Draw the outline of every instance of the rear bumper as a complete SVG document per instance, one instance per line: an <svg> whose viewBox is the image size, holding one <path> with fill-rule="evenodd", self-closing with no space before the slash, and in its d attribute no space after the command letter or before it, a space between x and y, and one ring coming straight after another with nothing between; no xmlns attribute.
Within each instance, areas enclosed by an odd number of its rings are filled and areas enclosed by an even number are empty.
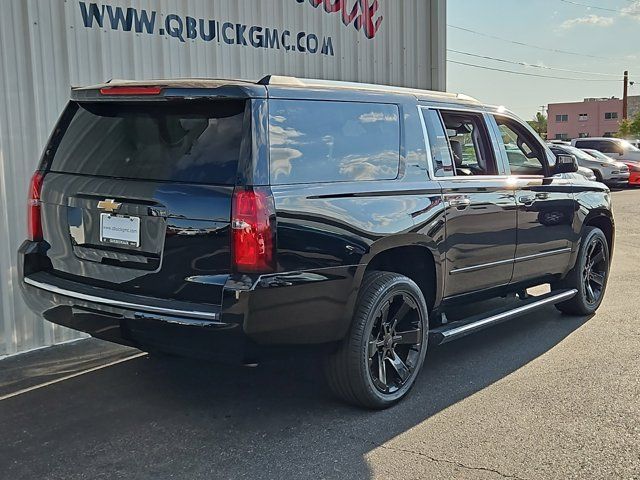
<svg viewBox="0 0 640 480"><path fill-rule="evenodd" d="M70 299L75 303L80 302L92 305L98 305L102 308L132 310L137 312L141 315L157 315L168 318L175 318L175 323L208 327L223 325L220 321L220 306L196 307L185 302L176 302L164 300L152 299L129 294L115 292L95 287L90 287L57 277L45 272L38 272L23 278L23 282L27 285L54 295Z"/></svg>
<svg viewBox="0 0 640 480"><path fill-rule="evenodd" d="M21 284L24 298L31 310L53 323L87 333L99 339L152 351L154 350L192 357L238 363L244 363L257 354L252 343L242 332L242 325L220 321L220 308L209 308L205 311L192 309L183 310L181 305L172 309L160 307L156 303L139 301L132 302L113 299L113 295L106 295L99 289L88 295L82 285L73 286L71 282L59 279L43 271L24 278Z"/></svg>
<svg viewBox="0 0 640 480"><path fill-rule="evenodd" d="M350 323L351 313L357 292L355 279L358 266L327 269L322 271L286 273L254 278L243 276L237 278L230 276L224 287L221 304L216 305L152 298L95 287L61 278L47 271L41 244L26 241L19 250L20 285L26 302L30 309L48 321L87 333L97 338L147 350L157 350L191 357L218 360L233 363L250 362L267 354L272 346L309 345L333 342L344 337Z"/></svg>

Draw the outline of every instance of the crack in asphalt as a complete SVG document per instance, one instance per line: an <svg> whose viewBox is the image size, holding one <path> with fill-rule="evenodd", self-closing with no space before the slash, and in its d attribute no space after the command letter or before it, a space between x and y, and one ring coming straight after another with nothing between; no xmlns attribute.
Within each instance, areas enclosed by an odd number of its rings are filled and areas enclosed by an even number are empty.
<svg viewBox="0 0 640 480"><path fill-rule="evenodd" d="M522 477L514 475L506 474L498 470L486 467L479 467L468 465L455 461L433 457L422 452L379 444L369 440L359 439L363 441L368 442L377 447L396 452L406 453L419 456L435 463L445 463L450 465L454 465L467 470L478 471L483 471L499 475L504 478L520 480L527 480Z"/></svg>

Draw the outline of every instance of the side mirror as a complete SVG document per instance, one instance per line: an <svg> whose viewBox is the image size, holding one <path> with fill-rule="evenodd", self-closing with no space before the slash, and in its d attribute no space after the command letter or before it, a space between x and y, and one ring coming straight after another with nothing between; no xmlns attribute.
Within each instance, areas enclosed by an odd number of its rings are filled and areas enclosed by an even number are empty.
<svg viewBox="0 0 640 480"><path fill-rule="evenodd" d="M573 155L564 154L556 155L555 174L566 173L573 173L577 172L579 168L577 158Z"/></svg>

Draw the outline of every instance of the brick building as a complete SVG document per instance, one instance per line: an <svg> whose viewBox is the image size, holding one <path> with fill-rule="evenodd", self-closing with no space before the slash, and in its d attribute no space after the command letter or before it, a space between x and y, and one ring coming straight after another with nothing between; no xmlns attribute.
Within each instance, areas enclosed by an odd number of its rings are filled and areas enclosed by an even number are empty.
<svg viewBox="0 0 640 480"><path fill-rule="evenodd" d="M619 123L622 119L623 103L621 99L615 98L589 98L581 102L576 102L549 104L548 109L548 136L549 140L558 139L569 140L574 138L587 137L612 136L616 134L619 127Z"/></svg>
<svg viewBox="0 0 640 480"><path fill-rule="evenodd" d="M639 113L640 113L640 96L632 96L628 97L629 118L633 118L634 117Z"/></svg>
<svg viewBox="0 0 640 480"><path fill-rule="evenodd" d="M622 119L623 103L621 99L613 97L614 98L588 98L581 102L573 102L548 104L548 140L563 139L569 140L574 138L604 136L612 136L616 134L619 127L619 123ZM631 119L640 112L640 96L629 96L628 101L628 115Z"/></svg>

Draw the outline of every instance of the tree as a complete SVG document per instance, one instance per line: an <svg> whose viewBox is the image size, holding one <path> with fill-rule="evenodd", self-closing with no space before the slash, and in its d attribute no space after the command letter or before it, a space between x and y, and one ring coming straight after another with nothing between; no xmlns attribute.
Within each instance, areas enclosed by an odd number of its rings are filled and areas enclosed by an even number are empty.
<svg viewBox="0 0 640 480"><path fill-rule="evenodd" d="M624 119L619 123L619 127L617 135L620 138L626 138L630 136L631 136L631 130L632 122L628 119Z"/></svg>
<svg viewBox="0 0 640 480"><path fill-rule="evenodd" d="M633 119L626 119L622 120L619 124L619 130L617 136L621 138L640 137L640 112L638 112Z"/></svg>
<svg viewBox="0 0 640 480"><path fill-rule="evenodd" d="M531 127L541 136L546 136L547 130L547 117L541 112L537 112L533 120L528 122Z"/></svg>
<svg viewBox="0 0 640 480"><path fill-rule="evenodd" d="M640 112L638 112L635 116L631 123L631 135L637 138L640 137Z"/></svg>

